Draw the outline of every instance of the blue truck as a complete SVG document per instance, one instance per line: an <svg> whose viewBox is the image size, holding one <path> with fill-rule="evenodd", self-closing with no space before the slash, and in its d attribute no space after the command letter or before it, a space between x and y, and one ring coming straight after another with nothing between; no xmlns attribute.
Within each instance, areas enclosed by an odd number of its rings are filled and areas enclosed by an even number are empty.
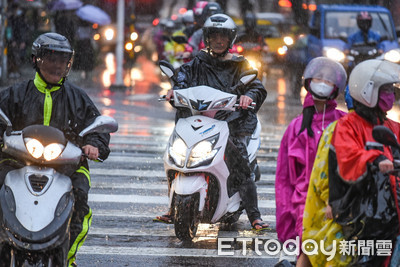
<svg viewBox="0 0 400 267"><path fill-rule="evenodd" d="M380 48L381 50L380 57L398 63L400 62L400 52L399 45L392 16L389 10L381 6L365 5L319 5L312 15L309 25L309 33L298 40L288 51L286 56L286 60L292 91L297 94L301 90L302 74L305 67L310 60L316 57L322 56L330 58L341 63L348 70L351 64L347 42L348 36L359 30L357 24L356 18L359 13L363 11L369 12L373 19L371 30L377 33L381 36Z"/></svg>

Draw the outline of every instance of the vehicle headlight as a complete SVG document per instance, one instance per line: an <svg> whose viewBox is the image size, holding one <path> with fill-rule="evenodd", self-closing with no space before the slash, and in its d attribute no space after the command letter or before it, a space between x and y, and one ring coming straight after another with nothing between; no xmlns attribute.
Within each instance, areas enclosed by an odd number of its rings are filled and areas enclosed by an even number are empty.
<svg viewBox="0 0 400 267"><path fill-rule="evenodd" d="M43 155L45 159L45 160L50 161L57 158L62 152L64 148L64 146L60 144L56 143L52 143L52 144L47 145L44 149Z"/></svg>
<svg viewBox="0 0 400 267"><path fill-rule="evenodd" d="M395 63L399 63L400 61L400 49L393 49L384 54L384 59Z"/></svg>
<svg viewBox="0 0 400 267"><path fill-rule="evenodd" d="M217 102L213 104L211 108L209 109L219 109L223 108L229 104L232 98L233 97L229 97L229 98L224 99Z"/></svg>
<svg viewBox="0 0 400 267"><path fill-rule="evenodd" d="M257 70L259 69L258 62L256 60L249 58L247 58L248 61L250 65L253 69L257 69Z"/></svg>
<svg viewBox="0 0 400 267"><path fill-rule="evenodd" d="M24 138L25 144L26 147L28 151L33 157L37 159L43 156L45 160L50 161L57 158L61 154L64 149L64 145L56 143L49 144L45 148L39 140L32 138Z"/></svg>
<svg viewBox="0 0 400 267"><path fill-rule="evenodd" d="M281 56L285 55L286 54L288 49L287 46L281 46L283 47L279 47L277 51L277 53Z"/></svg>
<svg viewBox="0 0 400 267"><path fill-rule="evenodd" d="M201 165L205 165L210 163L213 159L217 153L219 149L218 148L214 148L216 143L217 143L219 136L219 134L216 135L206 140L204 140L196 144L191 151L187 165L188 168L193 168Z"/></svg>
<svg viewBox="0 0 400 267"><path fill-rule="evenodd" d="M114 33L114 29L110 28L107 28L104 33L106 40L109 41L113 40L115 32Z"/></svg>
<svg viewBox="0 0 400 267"><path fill-rule="evenodd" d="M25 145L29 153L35 158L40 158L43 154L44 148L42 144L39 140L31 138L25 138L24 141L25 141Z"/></svg>
<svg viewBox="0 0 400 267"><path fill-rule="evenodd" d="M293 38L289 36L285 36L283 39L284 43L289 46L293 45L294 43L294 42Z"/></svg>
<svg viewBox="0 0 400 267"><path fill-rule="evenodd" d="M187 146L184 142L180 137L176 135L171 145L168 150L170 156L178 167L182 167L184 166L187 150Z"/></svg>
<svg viewBox="0 0 400 267"><path fill-rule="evenodd" d="M328 47L324 47L323 51L323 55L328 58L334 60L338 62L343 62L345 58L345 54L343 52L336 48Z"/></svg>
<svg viewBox="0 0 400 267"><path fill-rule="evenodd" d="M188 102L181 94L177 93L176 92L176 96L179 103L184 106L188 106Z"/></svg>

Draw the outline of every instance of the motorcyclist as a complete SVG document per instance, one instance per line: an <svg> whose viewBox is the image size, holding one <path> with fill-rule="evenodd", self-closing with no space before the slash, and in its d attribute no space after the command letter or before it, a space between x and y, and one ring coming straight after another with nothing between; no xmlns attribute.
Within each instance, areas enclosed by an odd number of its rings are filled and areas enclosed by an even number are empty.
<svg viewBox="0 0 400 267"><path fill-rule="evenodd" d="M50 32L40 35L32 44L32 62L36 72L34 79L25 81L14 85L0 92L0 107L9 118L13 126L13 130L21 130L29 125L40 124L54 127L62 130L70 141L75 142L80 131L92 123L95 118L101 114L86 93L80 88L68 82L67 77L73 62L74 51L66 37L56 33ZM83 158L79 167L71 177L75 202L70 228L70 250L68 254L68 266L75 266L76 253L86 238L92 219L92 212L88 204L88 194L90 187L90 175L87 159ZM82 151L90 160L106 159L110 151L108 146L110 134L101 134L93 133L87 135L82 141ZM0 184L3 184L6 174L13 169L22 167L16 160L5 154L0 152ZM0 129L1 137L6 128L5 123L0 123Z"/></svg>
<svg viewBox="0 0 400 267"><path fill-rule="evenodd" d="M166 99L170 100L173 94L173 90L177 90L200 85L207 85L225 92L236 94L240 97L240 109L233 113L221 111L217 113L215 118L228 121L230 132L230 142L240 151L241 158L237 152L235 156L242 164L243 168L236 166L231 166L230 171L233 177L236 175L239 182L239 192L242 199L251 224L254 230L263 230L269 226L262 221L258 208L256 187L254 182L251 178L251 174L246 146L246 142L253 132L257 124L257 120L256 113L260 108L266 97L267 93L261 82L257 79L244 88L238 87L240 75L251 68L245 57L239 57L229 53L229 48L231 48L236 38L237 32L236 25L230 17L224 14L215 14L208 18L203 27L203 36L206 48L200 51L192 61L181 66L178 73L176 83L173 89L168 91ZM177 110L176 118L188 117L191 114L184 110ZM247 109L253 101L257 103L254 111Z"/></svg>
<svg viewBox="0 0 400 267"><path fill-rule="evenodd" d="M336 221L342 225L347 239L358 240L389 240L394 241L399 232L398 219L395 224L387 225L393 221L388 217L379 220L379 225L370 216L375 216L379 218L380 214L387 215L389 210L394 209L395 218L400 214L399 204L397 200L399 196L399 181L393 176L386 173L394 168L393 159L394 147L379 145L373 137L372 132L375 125L382 125L388 128L399 138L400 134L400 124L386 117L387 112L392 109L395 99L395 90L400 80L400 70L397 64L387 61L374 59L361 62L352 72L349 79L349 91L354 103L354 111L339 119L333 133L329 154L329 201ZM370 202L374 206L366 205L360 204L360 197L372 187L376 180L385 181L389 180L390 186L382 186L380 190L387 188L392 191L392 195L395 200L389 202L393 207L381 207L376 214L372 207L387 202L380 195L367 193ZM370 266L388 266L385 258L375 254L358 254L355 265ZM399 265L397 261L393 266Z"/></svg>
<svg viewBox="0 0 400 267"><path fill-rule="evenodd" d="M203 40L203 28L199 28L199 29L195 31L191 37L190 37L187 46L186 44L185 53L186 51L185 57L187 57L192 58L196 56L199 51L205 47ZM202 11L201 15L198 19L198 24L203 26L205 22L211 15L223 13L223 11L221 7L218 3L214 2L211 2L207 4L206 5Z"/></svg>
<svg viewBox="0 0 400 267"><path fill-rule="evenodd" d="M380 42L381 40L381 36L377 33L371 30L370 29L372 25L372 16L368 13L370 12L364 11L366 12L360 12L357 16L357 25L359 29L359 30L349 36L348 35L347 48L349 50L351 49L353 45L360 44L366 44L376 43L377 48L378 50L382 50Z"/></svg>

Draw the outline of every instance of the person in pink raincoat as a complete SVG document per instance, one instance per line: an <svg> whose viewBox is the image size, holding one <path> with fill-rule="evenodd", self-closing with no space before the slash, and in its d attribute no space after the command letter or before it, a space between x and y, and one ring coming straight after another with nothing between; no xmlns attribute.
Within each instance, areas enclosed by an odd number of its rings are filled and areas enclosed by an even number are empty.
<svg viewBox="0 0 400 267"><path fill-rule="evenodd" d="M301 242L303 216L310 176L318 147L318 143L324 129L332 122L347 114L344 112L336 109L337 104L335 100L339 93L343 91L345 87L347 78L346 72L341 64L324 57L318 57L309 62L304 72L303 84L307 92L304 102L302 114L293 119L284 133L281 143L278 155L275 186L276 206L276 227L278 238L282 243L289 239L294 239L298 236ZM307 257L300 257L298 263L304 258L307 260Z"/></svg>

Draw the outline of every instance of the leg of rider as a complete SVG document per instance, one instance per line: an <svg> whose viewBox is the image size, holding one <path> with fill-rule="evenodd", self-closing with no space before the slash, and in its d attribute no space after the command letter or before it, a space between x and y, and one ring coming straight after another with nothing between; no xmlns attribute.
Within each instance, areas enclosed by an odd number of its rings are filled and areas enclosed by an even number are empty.
<svg viewBox="0 0 400 267"><path fill-rule="evenodd" d="M87 163L86 163L77 170L71 177L73 188L73 192L75 200L74 210L72 216L70 230L70 249L68 255L68 261L69 267L75 261L77 252L84 242L86 238L91 224L92 216L92 211L88 204L88 195L90 187L90 176L88 168Z"/></svg>
<svg viewBox="0 0 400 267"><path fill-rule="evenodd" d="M262 221L260 211L259 213L258 205L257 192L255 182L251 178L251 174L250 163L248 159L247 142L250 137L246 135L242 135L240 136L231 136L232 141L240 152L241 155L244 161L246 161L247 168L244 170L242 170L243 176L243 181L240 187L239 192L244 204L244 207L248 216L250 222L253 227L256 220Z"/></svg>

